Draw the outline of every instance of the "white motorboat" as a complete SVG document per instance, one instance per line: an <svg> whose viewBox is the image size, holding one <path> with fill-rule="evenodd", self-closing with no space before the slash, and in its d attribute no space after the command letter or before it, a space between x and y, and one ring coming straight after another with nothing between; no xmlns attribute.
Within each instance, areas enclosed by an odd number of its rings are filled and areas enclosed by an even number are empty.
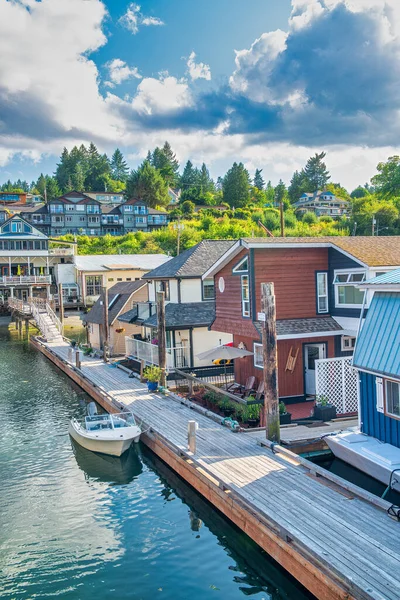
<svg viewBox="0 0 400 600"><path fill-rule="evenodd" d="M131 446L132 442L139 442L141 431L140 427L136 423L134 416L130 412L126 412L115 414L98 414L94 403L90 403L88 409L89 415L85 417L84 422L79 422L76 418L71 419L69 427L69 434L76 442L88 450L113 456L120 456Z"/></svg>
<svg viewBox="0 0 400 600"><path fill-rule="evenodd" d="M325 441L334 455L338 458L386 485L397 491L400 491L400 449L390 444L384 443L375 438L364 434L356 427L346 431L324 437Z"/></svg>

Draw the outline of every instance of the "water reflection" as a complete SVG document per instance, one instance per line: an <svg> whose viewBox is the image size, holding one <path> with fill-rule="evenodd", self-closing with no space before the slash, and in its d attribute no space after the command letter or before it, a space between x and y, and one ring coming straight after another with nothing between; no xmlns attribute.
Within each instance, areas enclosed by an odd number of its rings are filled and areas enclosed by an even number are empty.
<svg viewBox="0 0 400 600"><path fill-rule="evenodd" d="M120 457L114 457L89 451L78 444L71 438L71 445L79 468L84 472L86 476L101 482L107 482L111 484L125 485L131 482L142 473L142 464L136 448L132 444L131 448Z"/></svg>

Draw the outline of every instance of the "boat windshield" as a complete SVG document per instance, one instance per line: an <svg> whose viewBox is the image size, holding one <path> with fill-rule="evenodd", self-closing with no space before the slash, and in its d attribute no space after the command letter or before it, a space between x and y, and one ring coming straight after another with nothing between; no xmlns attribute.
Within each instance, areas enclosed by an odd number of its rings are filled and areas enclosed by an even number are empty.
<svg viewBox="0 0 400 600"><path fill-rule="evenodd" d="M135 426L136 424L135 419L132 413L124 412L126 413L119 413L110 415L114 428L129 427Z"/></svg>
<svg viewBox="0 0 400 600"><path fill-rule="evenodd" d="M126 413L108 414L99 414L91 416L86 416L85 420L86 430L91 431L109 429L114 429L126 427L131 427L136 425L136 423L133 415L130 413L124 412Z"/></svg>

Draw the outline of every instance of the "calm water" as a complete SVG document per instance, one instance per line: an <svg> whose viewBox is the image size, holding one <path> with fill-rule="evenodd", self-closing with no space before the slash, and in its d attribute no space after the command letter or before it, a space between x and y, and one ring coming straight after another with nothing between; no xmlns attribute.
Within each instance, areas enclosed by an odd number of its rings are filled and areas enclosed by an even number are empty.
<svg viewBox="0 0 400 600"><path fill-rule="evenodd" d="M143 447L131 450L122 460L102 457L73 446L66 432L68 419L71 415L83 415L88 397L28 344L20 341L4 327L0 327L0 411L2 428L0 442L0 597L9 599L58 597L72 599L97 600L134 598L148 600L155 598L166 599L273 599L303 600L310 597L257 547Z"/></svg>

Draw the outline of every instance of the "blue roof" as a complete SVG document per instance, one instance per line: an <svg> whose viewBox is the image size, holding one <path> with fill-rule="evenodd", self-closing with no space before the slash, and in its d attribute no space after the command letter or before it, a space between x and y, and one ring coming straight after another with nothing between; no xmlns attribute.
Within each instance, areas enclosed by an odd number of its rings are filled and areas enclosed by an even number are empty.
<svg viewBox="0 0 400 600"><path fill-rule="evenodd" d="M354 366L362 370L370 371L385 376L400 379L400 293L392 292L375 292L363 327L357 340L353 362Z"/></svg>
<svg viewBox="0 0 400 600"><path fill-rule="evenodd" d="M375 277L366 282L367 285L371 284L372 285L396 284L400 284L400 269L396 269Z"/></svg>

